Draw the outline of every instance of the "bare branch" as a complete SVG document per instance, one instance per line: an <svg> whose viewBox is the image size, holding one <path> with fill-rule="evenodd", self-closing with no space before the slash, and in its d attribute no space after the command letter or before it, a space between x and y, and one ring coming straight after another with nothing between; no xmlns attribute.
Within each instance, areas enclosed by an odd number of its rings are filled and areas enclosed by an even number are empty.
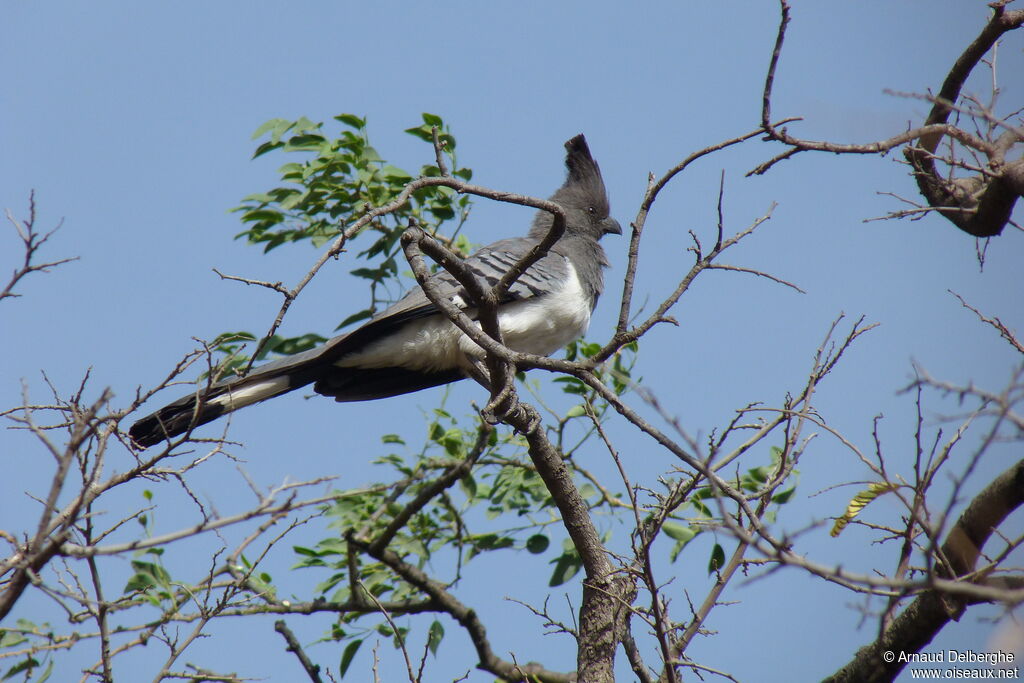
<svg viewBox="0 0 1024 683"><path fill-rule="evenodd" d="M18 221L8 209L6 215L9 221L15 229L24 246L24 255L22 265L14 271L9 281L0 292L0 300L21 296L12 292L17 284L28 275L34 272L49 272L51 269L66 263L78 260L78 256L40 264L33 262L38 252L45 244L63 225L63 220L52 230L42 235L35 231L36 213L34 190L29 193L29 217L24 221Z"/></svg>
<svg viewBox="0 0 1024 683"><path fill-rule="evenodd" d="M631 318L630 310L632 303L633 291L639 259L639 247L642 234L649 213L660 193L669 182L696 160L713 153L760 135L765 131L763 127L731 139L711 145L689 155L655 181L653 174L649 176L647 189L636 217L632 223L632 232L627 254L627 265L623 286L618 322L616 326L616 335L624 334ZM774 124L778 126L798 119L789 117Z"/></svg>
<svg viewBox="0 0 1024 683"><path fill-rule="evenodd" d="M1005 162L1006 152L1014 145L1022 141L1019 129L995 118L984 109L970 112L971 116L984 118L992 124L984 139L948 122L950 113L956 110L961 88L974 68L1002 35L1024 26L1024 10L1006 11L1004 2L993 3L993 17L949 71L937 97L924 96L934 104L923 125L883 140L860 144L845 144L799 138L771 123L771 103L774 81L790 18L790 6L787 0L780 0L781 17L765 80L761 115L762 125L769 139L788 145L790 149L754 169L752 173L764 173L776 163L804 150L841 154L880 154L905 144L904 156L911 165L920 191L928 204L960 229L977 237L997 236L1010 219L1017 198L1024 195L1024 161ZM955 141L964 148L987 158L987 168L976 175L959 178L944 178L935 165L936 152L943 137ZM991 127L1006 127L1006 133L997 140L989 139ZM958 166L952 146L950 154L942 159L952 167ZM910 215L900 211L897 216Z"/></svg>
<svg viewBox="0 0 1024 683"><path fill-rule="evenodd" d="M985 316L977 309L971 306L958 294L950 290L946 290L960 301L963 307L975 313L981 321L995 328L1005 340L1019 352L1024 353L1024 344L1018 340L1015 334L997 317L990 318Z"/></svg>
<svg viewBox="0 0 1024 683"><path fill-rule="evenodd" d="M321 505L349 495L361 495L369 490L358 490L342 493L334 493L305 500L296 500L292 497L282 503L277 503L275 497L279 491L283 491L286 487L281 487L276 491L268 495L253 509L234 515L206 520L194 526L171 532L155 537L106 546L85 546L67 542L60 548L61 554L83 558L105 555L116 555L143 549L159 547L178 540L192 537L197 534L222 528L240 523L257 517L272 516L312 506ZM329 479L322 479L297 485L304 486L322 482Z"/></svg>
<svg viewBox="0 0 1024 683"><path fill-rule="evenodd" d="M223 274L217 268L212 268L213 272L217 274L221 279L240 282L245 284L264 287L288 296L291 292L280 282L272 283L270 282Z"/></svg>

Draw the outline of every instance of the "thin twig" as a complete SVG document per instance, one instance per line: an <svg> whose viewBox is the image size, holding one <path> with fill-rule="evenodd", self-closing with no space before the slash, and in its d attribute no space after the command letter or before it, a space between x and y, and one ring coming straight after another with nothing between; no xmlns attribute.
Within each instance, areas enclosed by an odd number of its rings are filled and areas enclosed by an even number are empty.
<svg viewBox="0 0 1024 683"><path fill-rule="evenodd" d="M0 292L0 300L21 296L13 293L13 289L23 278L34 272L48 272L53 268L69 262L76 261L79 257L72 257L40 264L33 262L39 250L63 225L62 219L55 228L42 236L35 231L36 209L34 190L29 195L29 217L24 221L18 221L8 209L6 213L7 219L15 229L24 246L24 253L22 265L14 271L11 278Z"/></svg>

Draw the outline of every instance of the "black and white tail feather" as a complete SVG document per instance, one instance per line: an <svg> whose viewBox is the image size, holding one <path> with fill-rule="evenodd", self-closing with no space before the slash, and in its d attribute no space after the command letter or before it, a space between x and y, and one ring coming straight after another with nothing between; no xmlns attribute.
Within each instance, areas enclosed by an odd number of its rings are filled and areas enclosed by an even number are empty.
<svg viewBox="0 0 1024 683"><path fill-rule="evenodd" d="M483 357L483 351L451 323L417 286L399 301L353 331L333 338L319 347L260 366L244 377L226 379L183 397L134 423L129 434L137 446L148 447L234 411L311 384L316 392L342 402L384 398L453 382L465 378L474 361ZM582 134L566 142L568 176L551 198L566 214L565 232L552 248L517 279L499 307L498 318L504 343L514 350L543 355L551 354L585 333L590 316L603 287L602 269L609 264L598 241L605 234L622 234L619 224L609 216L609 205L601 174ZM466 264L485 285L492 285L548 233L553 221L551 214L539 210L526 237L502 240L481 249L466 260ZM467 306L468 295L449 273L442 271L432 276L442 294L474 318L474 311Z"/></svg>

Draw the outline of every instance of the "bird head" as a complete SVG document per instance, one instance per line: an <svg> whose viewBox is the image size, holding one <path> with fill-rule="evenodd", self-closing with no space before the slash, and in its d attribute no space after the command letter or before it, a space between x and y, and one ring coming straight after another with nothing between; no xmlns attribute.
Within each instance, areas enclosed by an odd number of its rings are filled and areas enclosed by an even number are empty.
<svg viewBox="0 0 1024 683"><path fill-rule="evenodd" d="M567 153L565 162L568 172L565 182L549 199L560 205L565 213L566 219L565 235L577 235L588 236L596 240L607 234L622 234L621 226L610 214L609 202L599 166L592 156L584 136L579 134L565 143ZM543 237L552 226L553 216L545 211L539 211L530 230L530 237Z"/></svg>

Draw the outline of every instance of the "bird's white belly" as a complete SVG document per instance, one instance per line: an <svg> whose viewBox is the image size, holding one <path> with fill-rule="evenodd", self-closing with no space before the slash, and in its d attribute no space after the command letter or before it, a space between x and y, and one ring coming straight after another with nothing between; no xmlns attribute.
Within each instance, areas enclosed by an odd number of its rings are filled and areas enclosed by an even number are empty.
<svg viewBox="0 0 1024 683"><path fill-rule="evenodd" d="M527 300L513 302L500 306L499 323L504 344L512 350L539 355L548 355L583 335L588 327L591 313L589 300L570 265L570 276L562 290ZM362 350L346 355L337 362L338 366L368 368L401 367L419 371L435 371L467 366L468 358L484 358L484 351L441 314L411 322L385 338L372 343Z"/></svg>

